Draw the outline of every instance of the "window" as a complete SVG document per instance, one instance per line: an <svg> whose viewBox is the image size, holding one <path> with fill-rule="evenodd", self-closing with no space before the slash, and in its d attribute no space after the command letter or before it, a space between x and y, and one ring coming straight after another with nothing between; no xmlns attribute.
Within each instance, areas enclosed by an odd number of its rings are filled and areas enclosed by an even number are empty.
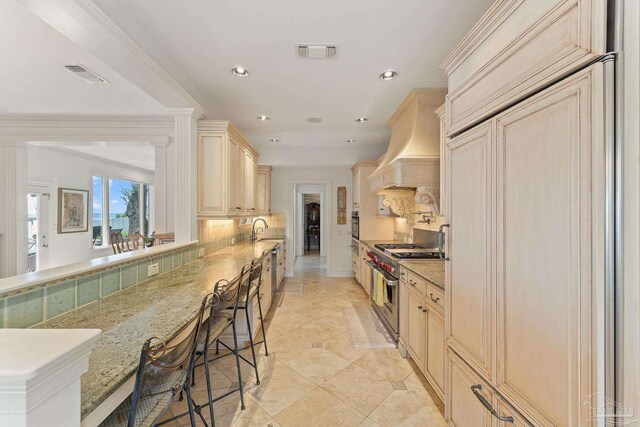
<svg viewBox="0 0 640 427"><path fill-rule="evenodd" d="M92 222L93 228L92 238L94 247L98 247L102 246L104 241L102 232L103 224L103 179L99 176L93 176L93 181Z"/></svg>
<svg viewBox="0 0 640 427"><path fill-rule="evenodd" d="M152 215L151 209L153 185L119 178L93 176L93 243L95 247L101 247L109 244L109 235L113 232L120 232L124 238L132 233L138 233L148 237L151 233ZM104 227L108 227L109 232L103 232Z"/></svg>

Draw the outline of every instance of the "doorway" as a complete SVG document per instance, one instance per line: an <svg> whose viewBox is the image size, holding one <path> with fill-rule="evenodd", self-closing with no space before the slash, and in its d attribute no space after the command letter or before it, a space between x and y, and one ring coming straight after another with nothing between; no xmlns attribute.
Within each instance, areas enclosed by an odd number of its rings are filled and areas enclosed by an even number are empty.
<svg viewBox="0 0 640 427"><path fill-rule="evenodd" d="M48 268L49 264L49 254L50 210L50 186L46 184L29 183L28 187L27 200L27 238L27 260L28 272L33 272Z"/></svg>
<svg viewBox="0 0 640 427"><path fill-rule="evenodd" d="M321 241L321 195L317 193L315 194L303 194L303 206L304 250L304 256L316 255L320 255Z"/></svg>

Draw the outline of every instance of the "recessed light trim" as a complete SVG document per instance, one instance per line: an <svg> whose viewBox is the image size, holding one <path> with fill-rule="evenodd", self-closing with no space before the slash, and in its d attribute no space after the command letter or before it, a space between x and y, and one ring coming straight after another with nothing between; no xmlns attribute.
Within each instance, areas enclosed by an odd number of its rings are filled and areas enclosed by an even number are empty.
<svg viewBox="0 0 640 427"><path fill-rule="evenodd" d="M268 140L271 141L269 142L276 143L280 141L280 140L276 138L272 138Z"/></svg>
<svg viewBox="0 0 640 427"><path fill-rule="evenodd" d="M368 121L369 119L365 117L360 117L362 118L357 118L355 121L358 123L363 123Z"/></svg>
<svg viewBox="0 0 640 427"><path fill-rule="evenodd" d="M350 144L352 143L356 143L358 141L355 139L347 139L346 142Z"/></svg>
<svg viewBox="0 0 640 427"><path fill-rule="evenodd" d="M261 115L257 117L257 119L262 121L266 121L270 120L270 117L269 117L265 115Z"/></svg>
<svg viewBox="0 0 640 427"><path fill-rule="evenodd" d="M249 71L245 68L241 66L236 66L231 69L232 74L239 77L247 77L250 75Z"/></svg>
<svg viewBox="0 0 640 427"><path fill-rule="evenodd" d="M387 70L385 71L379 75L379 78L384 81L392 80L398 76L398 73L394 70Z"/></svg>
<svg viewBox="0 0 640 427"><path fill-rule="evenodd" d="M310 117L306 119L307 122L312 123L319 123L323 120L321 118L317 117Z"/></svg>

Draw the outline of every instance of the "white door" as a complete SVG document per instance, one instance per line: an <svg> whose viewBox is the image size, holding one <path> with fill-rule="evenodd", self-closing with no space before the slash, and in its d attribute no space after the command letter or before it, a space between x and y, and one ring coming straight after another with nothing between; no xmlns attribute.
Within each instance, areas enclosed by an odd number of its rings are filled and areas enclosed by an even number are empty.
<svg viewBox="0 0 640 427"><path fill-rule="evenodd" d="M50 264L49 235L51 229L50 220L50 194L49 185L43 184L29 184L27 198L28 213L27 236L27 244L28 272L33 272L48 268Z"/></svg>

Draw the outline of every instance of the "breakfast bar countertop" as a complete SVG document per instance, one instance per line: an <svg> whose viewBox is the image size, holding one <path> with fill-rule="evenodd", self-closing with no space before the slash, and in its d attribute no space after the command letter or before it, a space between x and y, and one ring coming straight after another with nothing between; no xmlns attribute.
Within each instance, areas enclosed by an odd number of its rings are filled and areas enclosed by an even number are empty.
<svg viewBox="0 0 640 427"><path fill-rule="evenodd" d="M143 341L156 335L168 342L196 315L203 297L212 291L216 282L221 279L229 279L238 274L242 267L260 255L264 250L273 248L278 242L272 240L265 240L255 243L241 243L221 250L169 272L42 323L36 328L81 329L102 329L102 334L90 356L88 371L81 377L81 415L83 419L135 374Z"/></svg>
<svg viewBox="0 0 640 427"><path fill-rule="evenodd" d="M401 266L413 272L434 285L443 290L445 289L445 260L430 260L404 260L400 262Z"/></svg>

